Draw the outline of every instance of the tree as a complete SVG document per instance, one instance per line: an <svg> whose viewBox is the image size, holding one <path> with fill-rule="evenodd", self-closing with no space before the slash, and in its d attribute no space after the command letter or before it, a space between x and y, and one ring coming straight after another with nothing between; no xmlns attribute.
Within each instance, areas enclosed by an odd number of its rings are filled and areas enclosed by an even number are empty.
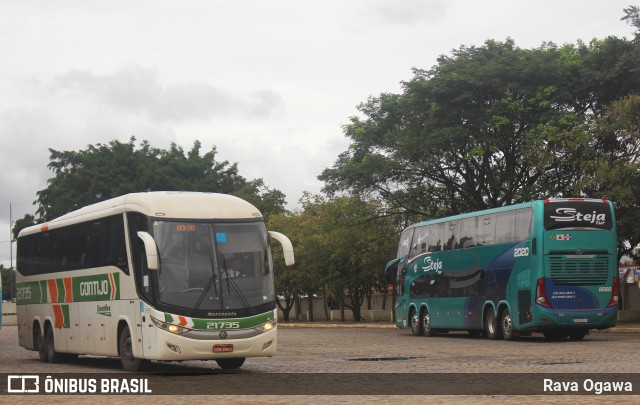
<svg viewBox="0 0 640 405"><path fill-rule="evenodd" d="M37 213L42 221L50 220L80 207L129 193L160 190L171 191L190 191L213 192L232 194L236 192L269 210L276 212L284 207L284 194L277 190L270 190L261 179L250 182L238 174L237 164L216 160L217 151L215 147L202 155L200 141L195 141L193 147L187 152L175 144L171 144L168 150L154 148L145 140L136 148L134 136L127 144L115 140L107 144L89 145L86 150L76 151L57 151L50 148L50 162L48 166L55 175L49 179L47 188L37 192Z"/></svg>
<svg viewBox="0 0 640 405"><path fill-rule="evenodd" d="M313 226L306 227L305 231L309 232L304 239L304 244L309 244L312 252L310 255L322 282L332 290L340 303L341 311L345 308L351 309L355 321L361 320L361 308L364 300L378 284L380 277L382 277L385 264L394 254L397 244L397 234L390 218L379 214L383 211L379 202L363 200L357 197L339 197L328 200L318 195L303 202L304 214L313 220ZM343 298L348 297L348 301Z"/></svg>
<svg viewBox="0 0 640 405"><path fill-rule="evenodd" d="M2 279L2 300L10 300L15 298L15 270L11 269L4 268L4 266L0 264L0 275Z"/></svg>
<svg viewBox="0 0 640 405"><path fill-rule="evenodd" d="M12 231L13 240L16 241L21 230L25 228L36 224L37 223L34 216L30 214L25 214L23 218L19 219L14 222L14 228L13 226Z"/></svg>
<svg viewBox="0 0 640 405"><path fill-rule="evenodd" d="M290 313L295 303L306 288L303 281L304 275L309 269L305 265L305 255L301 243L301 233L300 220L297 214L289 212L283 212L269 216L269 228L283 233L287 235L293 244L296 263L292 266L286 267L282 256L282 252L278 249L273 249L275 280L276 291L279 298L277 302L278 307L282 310L284 321L290 321Z"/></svg>
<svg viewBox="0 0 640 405"><path fill-rule="evenodd" d="M276 189L271 189L265 185L263 178L247 181L238 191L234 191L234 195L243 199L251 203L258 208L265 218L267 222L270 215L281 214L286 211L285 206L285 194Z"/></svg>
<svg viewBox="0 0 640 405"><path fill-rule="evenodd" d="M599 195L612 200L616 206L618 224L619 256L626 254L631 255L634 247L640 245L640 95L632 95L612 104L595 123L592 131L594 136L588 149L589 154L583 162L583 171L587 174L582 180L581 188L588 194Z"/></svg>
<svg viewBox="0 0 640 405"><path fill-rule="evenodd" d="M610 37L604 40L559 47L549 42L533 50L519 49L511 39L504 42L488 41L481 47L462 47L449 56L440 57L436 66L428 70L414 69L414 79L403 83L403 94L383 94L360 105L361 117L352 117L344 130L351 143L348 150L340 155L334 165L318 177L326 183L325 191L332 193L342 191L381 196L395 211L415 213L425 217L435 217L493 207L550 196L581 196L584 192L576 186L584 175L581 170L585 152L592 140L591 125L609 104L640 89L640 72L637 68L638 46L631 41Z"/></svg>

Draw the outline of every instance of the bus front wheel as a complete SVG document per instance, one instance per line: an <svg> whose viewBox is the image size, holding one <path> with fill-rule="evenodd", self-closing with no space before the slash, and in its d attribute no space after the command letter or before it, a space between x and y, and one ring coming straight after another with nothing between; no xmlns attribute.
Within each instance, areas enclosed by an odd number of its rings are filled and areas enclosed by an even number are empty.
<svg viewBox="0 0 640 405"><path fill-rule="evenodd" d="M237 369L241 367L244 363L245 362L245 358L231 358L229 359L220 359L216 360L217 363L219 367L220 367L224 370L228 370Z"/></svg>
<svg viewBox="0 0 640 405"><path fill-rule="evenodd" d="M120 338L118 343L119 347L119 353L122 365L125 371L132 372L142 371L148 362L147 360L137 358L133 355L132 344L132 340L130 332L128 327L124 327L120 334Z"/></svg>
<svg viewBox="0 0 640 405"><path fill-rule="evenodd" d="M569 339L575 341L579 341L583 339L589 333L588 329L581 329L579 330L571 331L569 334Z"/></svg>
<svg viewBox="0 0 640 405"><path fill-rule="evenodd" d="M489 307L485 315L485 329L488 339L495 340L499 339L501 337L500 330L498 327L498 321L494 309L491 307Z"/></svg>

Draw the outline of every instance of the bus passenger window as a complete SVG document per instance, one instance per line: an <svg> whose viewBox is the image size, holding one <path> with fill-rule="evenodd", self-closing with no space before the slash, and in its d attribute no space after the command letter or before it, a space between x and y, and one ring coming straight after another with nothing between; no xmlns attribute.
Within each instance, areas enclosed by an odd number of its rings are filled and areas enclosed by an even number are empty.
<svg viewBox="0 0 640 405"><path fill-rule="evenodd" d="M514 237L515 219L514 211L505 211L497 214L496 219L496 227L495 244L510 243L514 241Z"/></svg>
<svg viewBox="0 0 640 405"><path fill-rule="evenodd" d="M455 248L458 242L458 231L457 222L447 222L445 228L445 235L446 243L444 246L443 250L451 250Z"/></svg>
<svg viewBox="0 0 640 405"><path fill-rule="evenodd" d="M424 227L419 227L415 230L412 241L411 246L410 259L422 253L426 253L427 247L426 242L428 238L429 232L429 227L422 226Z"/></svg>
<svg viewBox="0 0 640 405"><path fill-rule="evenodd" d="M496 222L496 217L495 213L490 215L484 216L478 218L478 245L486 246L493 245L495 240Z"/></svg>
<svg viewBox="0 0 640 405"><path fill-rule="evenodd" d="M442 250L443 241L444 237L444 223L434 224L429 226L430 230L429 232L428 245L428 252L437 252Z"/></svg>
<svg viewBox="0 0 640 405"><path fill-rule="evenodd" d="M459 221L459 241L458 248L464 248L476 246L477 232L477 217L471 217Z"/></svg>

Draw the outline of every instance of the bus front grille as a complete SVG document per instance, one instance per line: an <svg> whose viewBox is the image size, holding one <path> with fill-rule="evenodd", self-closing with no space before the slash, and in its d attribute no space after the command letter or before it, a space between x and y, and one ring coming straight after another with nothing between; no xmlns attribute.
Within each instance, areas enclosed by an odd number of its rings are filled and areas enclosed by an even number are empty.
<svg viewBox="0 0 640 405"><path fill-rule="evenodd" d="M608 282L609 274L610 258L607 256L596 255L591 257L580 258L561 256L550 256L548 260L550 276L554 284L559 285L602 285Z"/></svg>

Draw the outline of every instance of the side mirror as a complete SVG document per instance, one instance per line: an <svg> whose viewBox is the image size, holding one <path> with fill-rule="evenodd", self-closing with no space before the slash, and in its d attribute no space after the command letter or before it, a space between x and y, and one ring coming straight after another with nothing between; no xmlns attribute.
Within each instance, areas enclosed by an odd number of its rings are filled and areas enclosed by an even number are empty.
<svg viewBox="0 0 640 405"><path fill-rule="evenodd" d="M290 266L295 264L294 254L292 244L288 237L281 233L277 232L269 231L269 235L273 238L280 242L282 246L284 258L286 266Z"/></svg>
<svg viewBox="0 0 640 405"><path fill-rule="evenodd" d="M387 274L387 272L395 266L399 266L403 263L404 263L407 258L407 256L403 257L394 259L388 262L384 269L385 277Z"/></svg>
<svg viewBox="0 0 640 405"><path fill-rule="evenodd" d="M138 237L140 237L144 243L146 255L147 266L149 270L158 270L158 256L157 247L154 239L149 233L140 231L141 232L137 232Z"/></svg>

